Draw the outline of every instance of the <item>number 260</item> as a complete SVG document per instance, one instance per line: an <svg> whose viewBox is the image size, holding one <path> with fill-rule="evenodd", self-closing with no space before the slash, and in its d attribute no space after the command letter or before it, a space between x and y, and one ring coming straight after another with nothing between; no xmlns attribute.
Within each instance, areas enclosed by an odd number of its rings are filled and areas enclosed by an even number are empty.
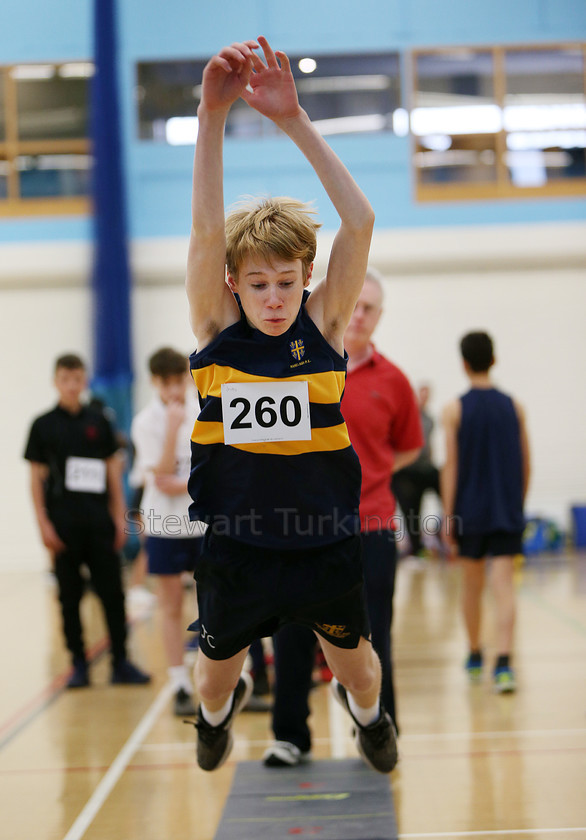
<svg viewBox="0 0 586 840"><path fill-rule="evenodd" d="M301 404L296 397L290 395L282 398L278 407L278 414L275 408L276 402L273 398L266 396L261 397L254 403L254 417L258 425L264 428L270 428L276 425L279 416L284 425L291 427L298 425L301 419L302 413ZM230 408L243 408L230 425L230 429L239 429L252 428L252 422L246 420L252 409L250 401L242 397L237 397L230 402Z"/></svg>

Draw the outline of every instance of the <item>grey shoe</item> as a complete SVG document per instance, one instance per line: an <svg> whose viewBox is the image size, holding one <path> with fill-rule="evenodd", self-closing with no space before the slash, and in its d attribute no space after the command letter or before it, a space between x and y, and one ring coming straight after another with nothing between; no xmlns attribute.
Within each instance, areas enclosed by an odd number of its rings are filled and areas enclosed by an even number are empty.
<svg viewBox="0 0 586 840"><path fill-rule="evenodd" d="M272 711L273 706L271 702L265 698L254 694L253 692L242 711L249 712L266 713Z"/></svg>
<svg viewBox="0 0 586 840"><path fill-rule="evenodd" d="M193 696L183 688L179 688L174 697L174 714L177 716L191 716L195 715L196 711L193 701Z"/></svg>
<svg viewBox="0 0 586 840"><path fill-rule="evenodd" d="M198 710L195 726L198 732L196 750L198 764L203 770L210 771L217 769L226 761L233 747L233 738L231 727L236 714L246 705L252 692L253 684L252 679L249 674L243 673L240 678L234 692L231 710L223 722L217 726L211 725L204 719L200 705Z"/></svg>
<svg viewBox="0 0 586 840"><path fill-rule="evenodd" d="M382 773L390 773L396 765L398 760L398 752L395 728L389 715L381 705L381 714L375 722L367 726L361 726L356 720L350 710L346 689L334 679L330 684L332 693L337 702L349 713L356 726L356 744L359 752L366 763L373 769Z"/></svg>
<svg viewBox="0 0 586 840"><path fill-rule="evenodd" d="M263 762L266 767L292 767L309 761L310 755L310 751L302 751L293 743L286 741L275 741L265 752L263 756Z"/></svg>

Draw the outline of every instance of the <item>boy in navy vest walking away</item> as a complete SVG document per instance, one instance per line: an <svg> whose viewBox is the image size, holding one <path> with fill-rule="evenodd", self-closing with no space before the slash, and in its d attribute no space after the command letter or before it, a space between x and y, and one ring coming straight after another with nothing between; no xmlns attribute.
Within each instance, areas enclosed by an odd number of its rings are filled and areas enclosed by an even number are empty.
<svg viewBox="0 0 586 840"><path fill-rule="evenodd" d="M479 680L482 674L483 658L480 638L482 593L484 588L485 560L491 558L491 576L496 614L496 637L497 657L493 672L494 687L498 693L513 692L517 686L510 662L515 620L514 557L521 552L524 523L523 507L529 480L530 467L529 448L523 409L515 400L495 388L490 375L494 360L492 339L486 332L473 332L464 336L460 345L464 366L471 388L464 396L446 406L443 417L446 439L446 458L441 481L446 540L453 553L460 554L463 576L462 606L470 649L466 667L471 681Z"/></svg>
<svg viewBox="0 0 586 840"><path fill-rule="evenodd" d="M353 717L360 753L375 770L388 773L396 763L397 751L392 722L380 702L381 668L371 643L363 591L359 530L360 466L340 410L346 371L343 336L363 284L374 221L373 209L351 176L312 124L299 104L288 58L261 38L225 47L204 68L194 169L193 214L187 273L187 288L192 326L199 348L190 361L202 408L192 433L191 516L209 524L195 569L201 634L196 679L201 701L197 717L197 759L201 768L213 771L227 759L232 745L231 727L235 714L245 705L253 685L241 672L250 645L256 638L271 635L285 622L297 622L314 629L337 681L334 685L335 698ZM308 295L316 247L316 225L307 206L291 198L265 199L231 214L225 223L223 202L222 143L228 110L238 96L275 123L303 153L321 181L341 220L324 280ZM265 61L254 51L261 45Z"/></svg>

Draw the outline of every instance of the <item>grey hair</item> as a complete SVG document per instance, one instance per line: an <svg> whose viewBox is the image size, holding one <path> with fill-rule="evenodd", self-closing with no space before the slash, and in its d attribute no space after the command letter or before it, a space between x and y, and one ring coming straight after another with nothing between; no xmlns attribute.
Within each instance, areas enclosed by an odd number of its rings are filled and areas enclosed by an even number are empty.
<svg viewBox="0 0 586 840"><path fill-rule="evenodd" d="M384 284L382 274L375 268L371 266L368 266L365 276L365 283L367 280L373 283L377 286L380 292L381 298L381 306L384 300Z"/></svg>

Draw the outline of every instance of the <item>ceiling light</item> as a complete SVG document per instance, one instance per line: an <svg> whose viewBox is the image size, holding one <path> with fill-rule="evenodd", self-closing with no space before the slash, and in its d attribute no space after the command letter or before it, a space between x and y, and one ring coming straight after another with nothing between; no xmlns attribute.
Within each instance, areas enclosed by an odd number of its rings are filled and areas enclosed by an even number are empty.
<svg viewBox="0 0 586 840"><path fill-rule="evenodd" d="M310 58L303 58L298 61L298 66L301 72L308 74L313 73L317 67L317 63L314 59Z"/></svg>
<svg viewBox="0 0 586 840"><path fill-rule="evenodd" d="M11 77L16 80L45 80L53 78L55 74L55 68L53 65L45 64L32 64L30 65L17 65L11 69Z"/></svg>

